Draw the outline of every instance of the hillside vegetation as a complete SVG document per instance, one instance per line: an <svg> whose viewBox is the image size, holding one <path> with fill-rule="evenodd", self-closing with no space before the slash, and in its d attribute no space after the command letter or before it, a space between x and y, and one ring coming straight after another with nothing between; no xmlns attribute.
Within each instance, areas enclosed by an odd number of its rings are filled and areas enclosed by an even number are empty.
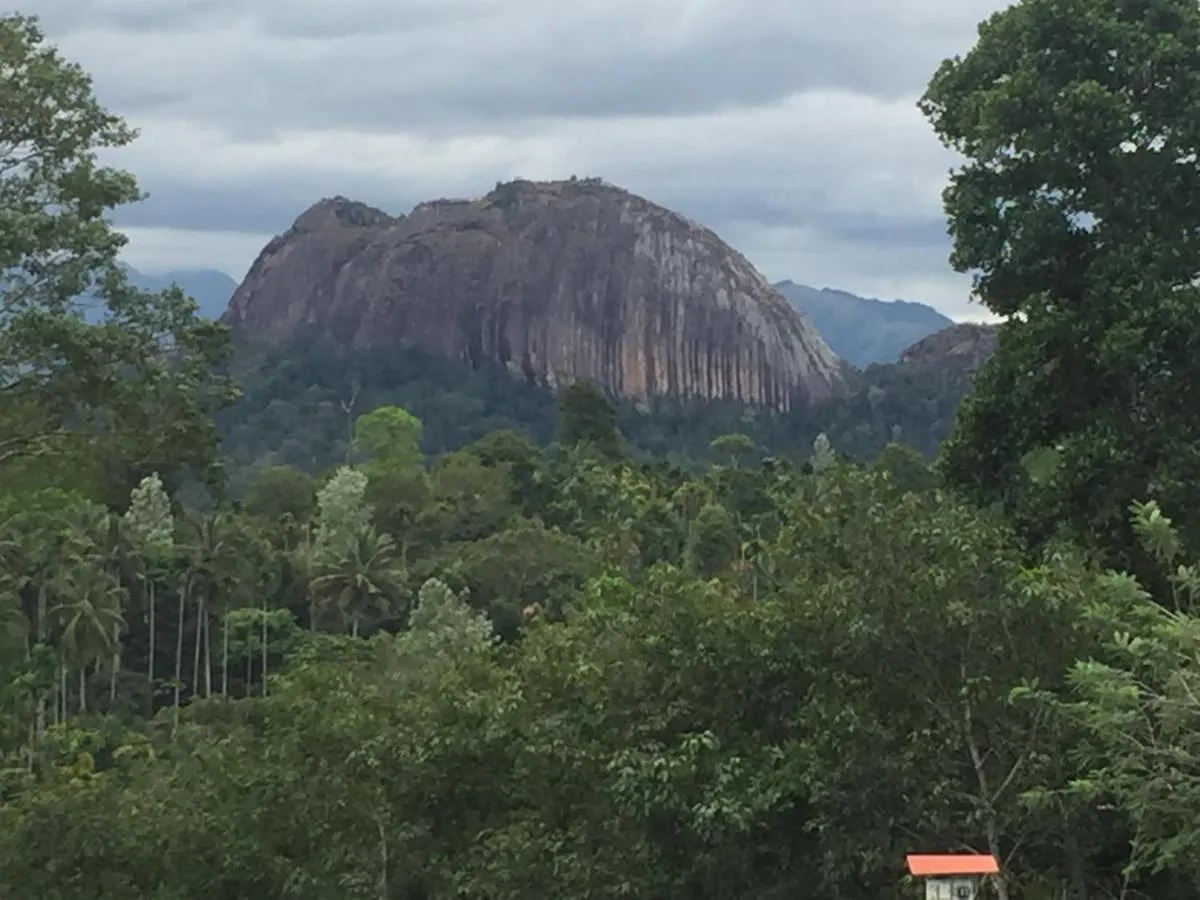
<svg viewBox="0 0 1200 900"><path fill-rule="evenodd" d="M554 440L555 394L544 386L514 377L501 364L470 365L415 348L347 349L325 336L310 335L271 346L240 345L232 368L242 392L238 400L215 418L222 438L221 453L232 496L240 496L259 469L283 463L316 474L347 458L353 435L351 424L355 415L380 405L401 405L426 422L420 446L428 460L461 448L496 430L513 430L543 447ZM873 366L853 376L845 392L829 401L774 415L738 402L705 402L658 398L647 403L616 401L620 427L637 459L663 459L690 468L718 460L711 441L732 431L747 435L755 445L752 461L771 454L802 464L816 435L825 432L841 453L858 460L873 460L889 443L903 442L931 460L950 431L957 405L970 388L972 367L952 357Z"/></svg>
<svg viewBox="0 0 1200 900"><path fill-rule="evenodd" d="M88 79L47 44L32 18L0 17L0 294L0 897L33 900L576 898L883 900L919 894L902 873L906 852L991 852L1003 868L985 889L1000 900L1193 899L1200 888L1200 574L1200 413L1190 401L1200 285L1200 9L1193 0L1025 0L983 23L976 46L936 71L920 104L940 139L963 155L945 196L955 269L975 272L978 298L1006 322L936 461L891 442L869 463L851 462L831 427L789 456L765 449L740 418L687 465L633 447L608 396L586 381L529 404L544 425L535 442L479 404L447 423L423 421L418 377L390 379L410 394L335 393L304 364L236 375L302 385L346 442L248 453L242 500L224 502L217 419L234 409L229 335L177 290L149 294L128 284L107 212L140 196L133 176L99 165L95 152L128 144L131 130L95 102ZM209 509L182 502L176 487L201 479L214 488ZM68 298L100 297L107 313L97 322ZM241 418L242 447L275 426Z"/></svg>

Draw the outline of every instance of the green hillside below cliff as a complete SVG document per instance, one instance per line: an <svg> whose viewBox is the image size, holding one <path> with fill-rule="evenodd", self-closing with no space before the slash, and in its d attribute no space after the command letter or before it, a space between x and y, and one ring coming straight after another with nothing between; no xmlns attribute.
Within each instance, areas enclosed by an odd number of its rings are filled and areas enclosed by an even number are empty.
<svg viewBox="0 0 1200 900"><path fill-rule="evenodd" d="M554 438L555 398L552 390L512 376L501 364L474 366L416 349L347 349L325 337L310 335L286 344L241 348L236 365L243 396L218 416L225 456L235 492L252 470L283 463L316 473L346 458L352 417L382 405L403 405L425 423L422 449L430 458L461 448L496 430L513 430L544 446ZM945 364L922 362L875 365L853 374L849 391L832 401L783 413L771 413L741 404L657 399L648 404L618 403L620 428L635 453L689 465L713 460L710 442L724 434L741 433L753 439L758 455L806 456L817 434L825 432L836 449L854 459L871 459L889 442L905 443L931 458L952 426L955 408L970 386L970 370L952 359Z"/></svg>

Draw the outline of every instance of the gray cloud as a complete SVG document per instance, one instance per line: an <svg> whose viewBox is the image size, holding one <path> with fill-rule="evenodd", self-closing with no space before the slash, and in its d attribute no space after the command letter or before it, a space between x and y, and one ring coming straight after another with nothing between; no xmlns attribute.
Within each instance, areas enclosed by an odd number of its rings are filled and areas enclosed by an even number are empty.
<svg viewBox="0 0 1200 900"><path fill-rule="evenodd" d="M25 11L39 15L53 42L93 74L102 100L142 129L142 139L113 158L137 174L152 198L117 215L135 237L130 252L151 269L156 257L245 271L244 248L281 230L318 198L340 192L398 214L431 197L479 195L503 178L600 175L715 228L769 275L891 296L912 289L953 315L964 314L967 282L946 270L948 248L938 195L951 161L912 105L940 59L969 49L975 25L999 0L858 0L843 4L806 0L583 0L405 0L27 0ZM197 259L201 247L230 258ZM173 233L191 249L170 250ZM224 236L198 242L197 232Z"/></svg>
<svg viewBox="0 0 1200 900"><path fill-rule="evenodd" d="M115 3L84 0L33 0L34 10L46 6L47 20L73 54L88 61L103 83L108 101L132 115L201 117L240 133L247 128L459 129L546 116L684 115L729 106L762 105L804 90L841 88L889 98L918 92L942 56L970 37L970 27L992 0L961 0L948 9L936 0L861 0L842 4L797 0L660 0L652 5L632 0L576 0L575 5L543 0L395 3L388 0L305 0L286 4L272 0L143 0Z"/></svg>

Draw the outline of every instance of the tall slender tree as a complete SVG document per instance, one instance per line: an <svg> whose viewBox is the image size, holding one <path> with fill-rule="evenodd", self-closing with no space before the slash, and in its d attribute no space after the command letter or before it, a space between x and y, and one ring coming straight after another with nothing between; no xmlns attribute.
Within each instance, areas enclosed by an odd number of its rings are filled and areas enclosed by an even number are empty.
<svg viewBox="0 0 1200 900"><path fill-rule="evenodd" d="M156 588L162 567L169 559L175 545L174 536L175 525L169 499L157 472L144 477L132 492L129 506L123 517L124 528L132 545L136 548L140 565L139 573L145 599L148 635L147 688L147 714L152 716L156 689L156 647L157 633L156 610L157 601Z"/></svg>
<svg viewBox="0 0 1200 900"><path fill-rule="evenodd" d="M212 694L211 614L214 608L220 612L223 620L227 612L227 600L244 568L242 550L246 539L232 514L225 512L217 512L191 521L186 549L187 561L196 621L193 669L193 696L198 695L201 670L201 653L203 648L204 695L209 698Z"/></svg>

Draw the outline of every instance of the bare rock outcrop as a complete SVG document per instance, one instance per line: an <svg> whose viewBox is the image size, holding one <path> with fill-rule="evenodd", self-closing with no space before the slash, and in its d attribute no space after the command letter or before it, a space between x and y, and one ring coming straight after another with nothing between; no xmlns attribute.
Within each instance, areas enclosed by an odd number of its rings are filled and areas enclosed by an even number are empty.
<svg viewBox="0 0 1200 900"><path fill-rule="evenodd" d="M289 230L267 244L232 298L224 319L236 332L277 340L314 325L346 343L411 345L478 364L487 360L503 361L513 373L555 386L579 378L593 379L626 397L674 396L684 398L731 399L778 408L827 398L841 389L845 368L804 314L797 311L746 260L711 231L647 200L595 179L550 182L517 181L501 185L481 199L428 201L400 218L340 197L321 201L301 215Z"/></svg>
<svg viewBox="0 0 1200 900"><path fill-rule="evenodd" d="M974 372L994 353L998 340L998 325L971 323L957 323L930 335L907 348L901 355L900 362L918 365L950 366Z"/></svg>

